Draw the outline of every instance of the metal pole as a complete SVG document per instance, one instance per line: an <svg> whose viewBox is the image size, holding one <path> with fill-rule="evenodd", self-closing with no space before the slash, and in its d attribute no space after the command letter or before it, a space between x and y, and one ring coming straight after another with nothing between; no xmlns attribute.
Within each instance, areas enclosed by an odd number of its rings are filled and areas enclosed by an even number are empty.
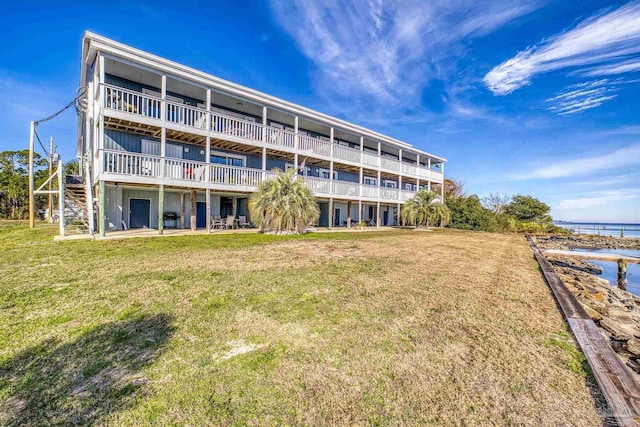
<svg viewBox="0 0 640 427"><path fill-rule="evenodd" d="M58 162L58 171L59 197L59 223L60 235L63 236L65 235L65 227L64 204L65 206L64 196L63 163L61 159Z"/></svg>
<svg viewBox="0 0 640 427"><path fill-rule="evenodd" d="M30 228L35 228L35 212L34 179L34 170L33 166L34 156L34 142L35 126L35 122L31 121L30 126L29 156L28 172L29 176L29 224Z"/></svg>
<svg viewBox="0 0 640 427"><path fill-rule="evenodd" d="M50 192L48 195L49 222L52 223L53 221L53 214L52 216L53 208L53 194L51 193L52 189L52 181L53 180L49 181L48 189ZM54 138L50 136L49 163L49 176L53 175L53 158L54 142Z"/></svg>

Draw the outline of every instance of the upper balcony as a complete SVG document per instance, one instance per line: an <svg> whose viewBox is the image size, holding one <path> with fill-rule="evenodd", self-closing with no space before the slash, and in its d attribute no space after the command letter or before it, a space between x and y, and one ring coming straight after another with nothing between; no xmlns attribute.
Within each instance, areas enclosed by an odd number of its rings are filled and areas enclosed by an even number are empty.
<svg viewBox="0 0 640 427"><path fill-rule="evenodd" d="M381 155L361 145L360 149L330 142L323 138L295 132L284 126L267 125L221 112L220 110L212 111L200 107L178 102L174 99L164 99L154 95L103 83L100 89L104 116L119 120L135 122L157 127L163 126L176 131L232 141L315 158L342 163L350 166L379 169L384 172L438 183L443 181L443 174L418 162L412 163L393 158L389 155Z"/></svg>

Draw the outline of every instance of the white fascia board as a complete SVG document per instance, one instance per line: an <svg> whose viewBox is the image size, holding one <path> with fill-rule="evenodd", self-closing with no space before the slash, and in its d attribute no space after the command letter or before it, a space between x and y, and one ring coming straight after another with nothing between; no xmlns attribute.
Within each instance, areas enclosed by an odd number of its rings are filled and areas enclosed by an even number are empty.
<svg viewBox="0 0 640 427"><path fill-rule="evenodd" d="M446 162L446 159L418 149L407 143L345 121L278 98L261 92L220 78L141 50L107 38L91 32L87 31L84 38L90 41L90 48L99 51L108 53L121 58L159 70L164 73L177 77L182 80L197 83L202 86L223 91L259 104L265 104L275 109L281 110L291 114L298 114L306 118L359 135L378 141L384 142L398 148L428 157L439 162Z"/></svg>

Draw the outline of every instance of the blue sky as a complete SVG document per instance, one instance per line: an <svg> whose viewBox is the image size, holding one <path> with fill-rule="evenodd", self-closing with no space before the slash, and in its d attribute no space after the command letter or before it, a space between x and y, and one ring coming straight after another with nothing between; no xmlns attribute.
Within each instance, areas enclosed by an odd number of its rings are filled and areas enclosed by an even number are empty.
<svg viewBox="0 0 640 427"><path fill-rule="evenodd" d="M409 0L396 2L373 0L355 2L288 0L230 2L185 2L38 2L5 4L0 20L4 33L0 45L0 150L27 148L29 121L52 113L72 99L78 86L81 36L87 29L198 69L368 127L406 141L419 148L448 158L445 174L463 180L467 192L484 196L490 192L531 194L550 204L554 218L567 220L640 222L640 2L575 2L522 0L474 2ZM74 156L75 112L71 111L38 128L43 140L53 135L64 158Z"/></svg>

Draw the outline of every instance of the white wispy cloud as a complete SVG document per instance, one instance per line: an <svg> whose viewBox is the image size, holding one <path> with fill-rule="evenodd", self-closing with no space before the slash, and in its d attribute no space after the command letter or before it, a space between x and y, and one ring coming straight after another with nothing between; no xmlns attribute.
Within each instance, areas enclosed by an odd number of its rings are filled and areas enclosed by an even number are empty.
<svg viewBox="0 0 640 427"><path fill-rule="evenodd" d="M591 68L584 72L583 75L592 77L622 74L630 73L635 72L640 72L640 59L634 59L618 63L601 65L601 66Z"/></svg>
<svg viewBox="0 0 640 427"><path fill-rule="evenodd" d="M632 2L616 10L598 14L582 22L575 28L545 40L538 45L526 49L518 53L512 58L493 68L484 78L484 83L495 95L506 95L523 86L530 84L533 77L539 74L566 68L598 66L593 72L600 73L592 75L605 75L608 68L618 75L622 69L616 67L632 65L625 62L632 56L640 54L640 2Z"/></svg>
<svg viewBox="0 0 640 427"><path fill-rule="evenodd" d="M511 178L516 180L545 179L559 178L583 175L601 171L626 167L640 164L640 143L637 143L608 152L604 152L597 156L577 158L570 160L559 161L550 163L530 165L528 170L524 173L513 174Z"/></svg>
<svg viewBox="0 0 640 427"><path fill-rule="evenodd" d="M593 81L569 86L552 98L547 99L547 102L554 104L548 109L562 116L577 114L589 109L595 108L607 101L616 98L618 94L611 94L616 90L615 86L606 79Z"/></svg>
<svg viewBox="0 0 640 427"><path fill-rule="evenodd" d="M301 0L270 0L277 21L292 37L317 69L318 85L326 97L365 98L369 100L365 105L401 106L415 105L423 89L431 79L444 76L455 61L455 45L466 39L486 34L538 7L539 2L516 0L505 2L480 1L471 3L454 1L442 2L425 2L421 0L403 0L396 2L385 2L381 0L366 0L350 2L331 0L316 2Z"/></svg>

